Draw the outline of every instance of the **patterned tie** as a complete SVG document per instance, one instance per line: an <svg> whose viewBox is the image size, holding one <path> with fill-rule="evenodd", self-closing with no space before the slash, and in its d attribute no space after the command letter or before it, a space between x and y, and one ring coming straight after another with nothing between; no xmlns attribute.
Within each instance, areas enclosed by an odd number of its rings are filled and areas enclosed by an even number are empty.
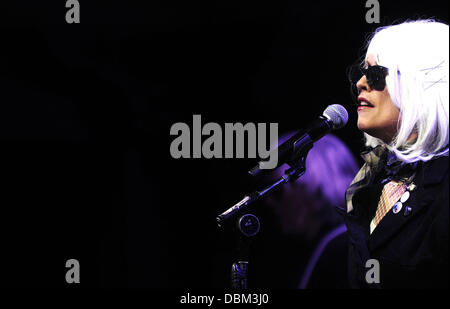
<svg viewBox="0 0 450 309"><path fill-rule="evenodd" d="M385 215L393 206L400 198L406 190L407 185L402 182L391 181L384 185L377 209L371 225L371 232L379 223Z"/></svg>

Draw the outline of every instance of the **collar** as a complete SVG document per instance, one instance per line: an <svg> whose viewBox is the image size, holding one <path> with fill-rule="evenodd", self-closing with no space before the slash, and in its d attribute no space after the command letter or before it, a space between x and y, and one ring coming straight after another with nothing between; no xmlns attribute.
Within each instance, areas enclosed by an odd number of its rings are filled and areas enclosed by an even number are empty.
<svg viewBox="0 0 450 309"><path fill-rule="evenodd" d="M389 151L385 145L379 145L374 148L369 149L361 153L361 157L365 162L364 164L353 180L346 192L347 212L349 212L353 210L352 200L353 196L356 192L374 182L375 178L382 177L379 179L383 184L394 179L409 182L414 176L418 163L405 163L398 159L394 152Z"/></svg>
<svg viewBox="0 0 450 309"><path fill-rule="evenodd" d="M394 152L388 150L385 145L380 145L368 151L361 154L361 156L369 167L373 173L381 174L384 179L381 181L384 183L394 180L404 181L409 182L416 170L419 162L407 163L402 161L398 158Z"/></svg>

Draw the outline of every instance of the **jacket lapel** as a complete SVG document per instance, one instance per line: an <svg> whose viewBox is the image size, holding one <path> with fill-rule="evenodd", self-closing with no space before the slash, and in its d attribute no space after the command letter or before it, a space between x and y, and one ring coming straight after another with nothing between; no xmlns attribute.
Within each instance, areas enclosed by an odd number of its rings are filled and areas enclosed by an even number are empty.
<svg viewBox="0 0 450 309"><path fill-rule="evenodd" d="M392 209L388 212L368 238L368 249L372 252L388 241L391 237L399 232L410 220L418 215L431 203L432 203L436 196L434 188L437 184L441 183L446 171L448 168L448 157L442 157L422 164L419 168L416 176L413 182L417 187L416 190L412 191L408 200L404 202L401 210L396 214L393 213ZM411 212L407 215L405 215L405 211L406 207L411 207Z"/></svg>

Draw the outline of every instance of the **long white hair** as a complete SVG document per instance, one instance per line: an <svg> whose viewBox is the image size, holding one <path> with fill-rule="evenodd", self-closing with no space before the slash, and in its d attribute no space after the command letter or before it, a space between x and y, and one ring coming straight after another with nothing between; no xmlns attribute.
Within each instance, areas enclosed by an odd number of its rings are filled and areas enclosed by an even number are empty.
<svg viewBox="0 0 450 309"><path fill-rule="evenodd" d="M387 148L395 153L400 160L406 162L427 161L436 156L448 155L449 131L449 26L433 20L408 21L397 25L378 28L373 35L369 43L366 55L371 54L376 57L377 64L389 68L389 73L386 79L387 89L394 104L400 111L399 121L397 126L398 132ZM374 147L385 143L380 140L365 133L366 146ZM418 137L412 142L407 141L414 132Z"/></svg>

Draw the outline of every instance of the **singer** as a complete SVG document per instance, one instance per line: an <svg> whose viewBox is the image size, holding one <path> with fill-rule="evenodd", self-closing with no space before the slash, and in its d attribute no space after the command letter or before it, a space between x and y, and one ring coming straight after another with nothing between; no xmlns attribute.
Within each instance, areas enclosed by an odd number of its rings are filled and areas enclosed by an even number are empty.
<svg viewBox="0 0 450 309"><path fill-rule="evenodd" d="M346 191L346 209L340 209L347 226L350 243L348 266L350 286L354 288L449 288L449 178L448 170L449 114L449 26L432 20L417 20L377 29L368 44L364 62L349 72L352 78L356 71L360 75L353 80L358 91L358 128L364 132L366 151L361 154L365 162ZM372 259L379 261L379 269L369 269L366 263Z"/></svg>

